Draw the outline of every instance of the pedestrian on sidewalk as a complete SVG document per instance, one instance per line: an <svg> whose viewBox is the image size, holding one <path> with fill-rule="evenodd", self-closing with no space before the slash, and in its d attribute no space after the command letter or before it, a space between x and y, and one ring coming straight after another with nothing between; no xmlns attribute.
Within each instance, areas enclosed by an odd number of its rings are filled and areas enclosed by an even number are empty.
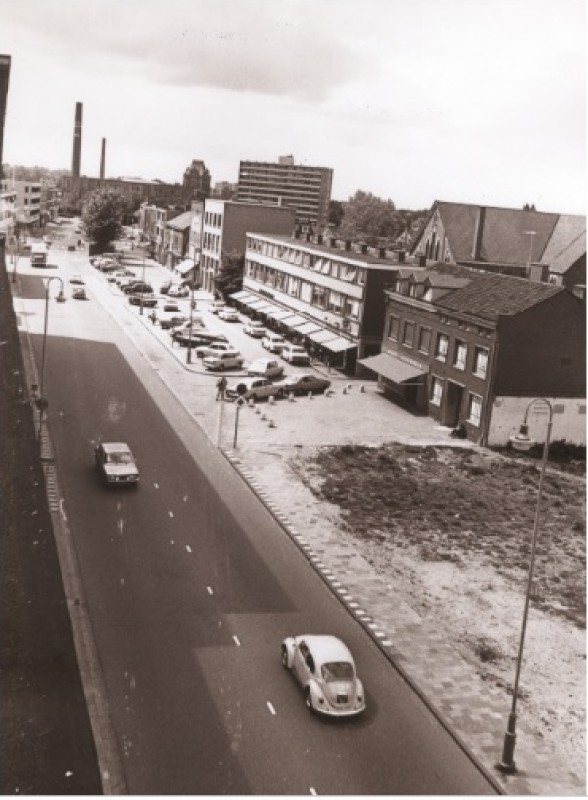
<svg viewBox="0 0 588 800"><path fill-rule="evenodd" d="M217 385L217 394L216 399L221 401L225 400L225 392L227 385L227 381L225 376L221 376L217 382L216 387Z"/></svg>
<svg viewBox="0 0 588 800"><path fill-rule="evenodd" d="M155 310L153 310L150 315L150 320L154 326L157 320L157 315Z"/></svg>

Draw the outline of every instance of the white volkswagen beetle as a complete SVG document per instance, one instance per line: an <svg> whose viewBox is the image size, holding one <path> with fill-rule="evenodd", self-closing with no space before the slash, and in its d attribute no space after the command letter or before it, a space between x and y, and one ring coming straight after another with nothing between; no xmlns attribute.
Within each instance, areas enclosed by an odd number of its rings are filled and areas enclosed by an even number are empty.
<svg viewBox="0 0 588 800"><path fill-rule="evenodd" d="M337 637L330 635L301 635L287 638L282 642L281 653L282 664L290 670L304 689L306 704L309 709L329 716L349 716L361 713L365 708L365 697L362 683L356 674L354 659L346 645Z"/></svg>

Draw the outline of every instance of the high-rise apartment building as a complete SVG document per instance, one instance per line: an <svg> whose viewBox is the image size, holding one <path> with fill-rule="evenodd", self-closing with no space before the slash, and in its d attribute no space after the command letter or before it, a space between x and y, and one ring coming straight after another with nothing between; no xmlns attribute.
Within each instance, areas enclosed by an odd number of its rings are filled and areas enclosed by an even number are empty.
<svg viewBox="0 0 588 800"><path fill-rule="evenodd" d="M3 142L7 100L10 73L11 63L11 57L7 55L0 55L0 181L3 177Z"/></svg>
<svg viewBox="0 0 588 800"><path fill-rule="evenodd" d="M279 159L278 163L247 161L240 161L237 201L259 203L270 205L279 205L296 210L296 223L303 226L323 226L327 224L331 197L333 170L329 168L296 165L292 156L286 156Z"/></svg>

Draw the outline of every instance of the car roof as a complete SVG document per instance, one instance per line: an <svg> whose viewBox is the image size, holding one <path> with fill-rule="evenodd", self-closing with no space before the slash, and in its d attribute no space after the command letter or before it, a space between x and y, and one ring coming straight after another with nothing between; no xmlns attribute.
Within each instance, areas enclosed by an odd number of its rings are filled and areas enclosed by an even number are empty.
<svg viewBox="0 0 588 800"><path fill-rule="evenodd" d="M354 664L353 658L349 649L341 640L334 636L330 635L307 635L297 637L298 641L302 640L307 643L312 653L313 657L323 663L335 661L346 661Z"/></svg>
<svg viewBox="0 0 588 800"><path fill-rule="evenodd" d="M278 363L277 359L273 358L267 358L261 357L253 360L251 365L256 364L274 364Z"/></svg>
<svg viewBox="0 0 588 800"><path fill-rule="evenodd" d="M105 452L111 453L116 452L130 452L130 449L127 443L121 442L106 442L101 444Z"/></svg>

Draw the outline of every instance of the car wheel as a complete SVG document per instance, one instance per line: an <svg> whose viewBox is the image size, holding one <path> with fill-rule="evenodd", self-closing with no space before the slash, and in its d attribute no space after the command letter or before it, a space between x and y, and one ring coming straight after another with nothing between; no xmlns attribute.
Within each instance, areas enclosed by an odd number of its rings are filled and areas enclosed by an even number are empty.
<svg viewBox="0 0 588 800"><path fill-rule="evenodd" d="M281 662L284 667L288 669L289 667L288 662L288 658L287 649L285 645L282 645L281 650Z"/></svg>

